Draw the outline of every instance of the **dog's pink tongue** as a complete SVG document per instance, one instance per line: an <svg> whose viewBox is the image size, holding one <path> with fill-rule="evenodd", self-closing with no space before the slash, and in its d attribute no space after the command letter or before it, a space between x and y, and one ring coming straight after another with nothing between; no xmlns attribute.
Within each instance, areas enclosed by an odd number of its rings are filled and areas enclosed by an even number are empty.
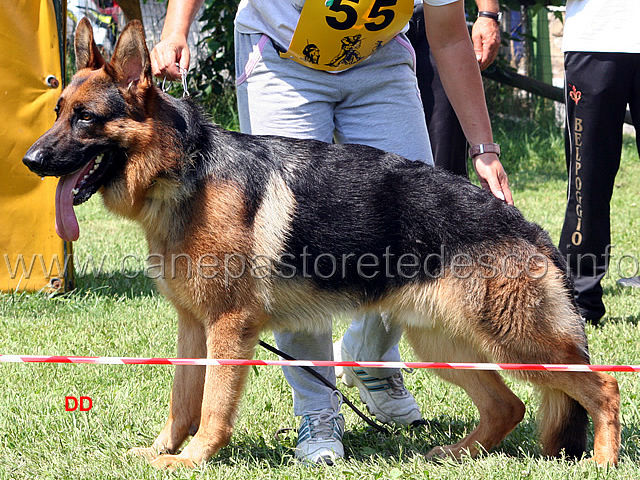
<svg viewBox="0 0 640 480"><path fill-rule="evenodd" d="M89 173L94 165L94 161L91 161L83 168L75 173L60 178L57 186L55 203L56 207L56 232L63 240L70 241L76 241L79 237L79 227L73 206L74 196L73 191L79 183L79 180Z"/></svg>
<svg viewBox="0 0 640 480"><path fill-rule="evenodd" d="M56 212L56 219L55 224L56 228L56 232L63 240L70 241L76 241L79 237L79 227L73 207L73 190L77 183L79 176L84 172L77 172L74 174L68 175L60 178L57 186L55 202Z"/></svg>
<svg viewBox="0 0 640 480"><path fill-rule="evenodd" d="M85 167L74 173L60 178L57 186L55 203L56 209L56 232L63 240L70 241L76 241L79 237L79 227L73 206L74 196L73 191L79 183L79 180L89 173L94 165L94 161L90 161Z"/></svg>

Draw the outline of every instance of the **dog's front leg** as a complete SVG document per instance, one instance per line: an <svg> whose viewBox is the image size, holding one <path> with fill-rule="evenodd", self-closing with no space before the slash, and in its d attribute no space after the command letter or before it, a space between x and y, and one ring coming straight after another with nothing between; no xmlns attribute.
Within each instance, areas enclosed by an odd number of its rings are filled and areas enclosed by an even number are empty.
<svg viewBox="0 0 640 480"><path fill-rule="evenodd" d="M197 432L191 441L179 455L161 455L152 462L153 467L172 469L179 465L194 467L202 463L218 452L220 448L228 444L232 434L234 420L237 412L248 371L247 366L214 366L210 365L206 368L199 426ZM252 358L260 329L260 323L253 311L243 310L223 314L205 328L207 358Z"/></svg>
<svg viewBox="0 0 640 480"><path fill-rule="evenodd" d="M165 453L174 453L179 449L189 434L194 434L197 430L199 425L205 376L205 366L176 366L170 401L169 417L163 429L154 442L151 447L140 447L131 449L128 453L132 455L143 457L150 461ZM178 331L177 352L178 358L204 358L207 353L206 337L203 322L184 310L178 310Z"/></svg>

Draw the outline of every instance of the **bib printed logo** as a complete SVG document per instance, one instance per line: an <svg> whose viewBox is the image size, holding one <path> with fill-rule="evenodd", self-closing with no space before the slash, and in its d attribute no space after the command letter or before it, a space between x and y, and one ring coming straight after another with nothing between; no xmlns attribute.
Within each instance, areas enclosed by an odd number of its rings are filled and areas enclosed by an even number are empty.
<svg viewBox="0 0 640 480"><path fill-rule="evenodd" d="M371 55L379 48L401 32L409 21L413 12L413 0L306 0L290 45L288 51L280 55L286 58L290 58L306 66L317 69L334 72L345 70Z"/></svg>

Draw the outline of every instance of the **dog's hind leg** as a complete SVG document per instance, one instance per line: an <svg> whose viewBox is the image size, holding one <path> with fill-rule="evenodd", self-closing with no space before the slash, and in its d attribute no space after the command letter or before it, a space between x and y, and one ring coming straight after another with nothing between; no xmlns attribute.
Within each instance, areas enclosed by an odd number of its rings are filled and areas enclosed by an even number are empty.
<svg viewBox="0 0 640 480"><path fill-rule="evenodd" d="M620 398L618 384L615 378L602 372L589 373L573 375L565 391L582 405L592 418L594 426L594 454L593 459L596 463L616 465L618 461L618 456L621 439L621 428L619 416L620 404ZM561 373L556 380L562 382L564 375L569 378L570 374Z"/></svg>
<svg viewBox="0 0 640 480"><path fill-rule="evenodd" d="M179 455L161 455L152 462L153 467L172 469L179 465L194 467L206 461L228 443L231 437L235 418L248 372L248 366L219 366L207 365L201 407L199 427L194 437ZM253 310L246 309L226 313L211 321L205 328L207 358L213 359L218 358L243 359L252 358L260 330L261 323Z"/></svg>
<svg viewBox="0 0 640 480"><path fill-rule="evenodd" d="M557 267L550 266L547 275L526 277L514 286L520 288L512 292L513 296L530 305L530 308L504 309L505 315L499 323L510 326L501 336L485 336L487 350L492 352L493 360L502 363L517 362L539 364L589 364L588 346L583 323L572 304L564 282L564 277ZM616 464L620 445L619 394L617 382L612 376L601 372L520 372L517 376L526 378L542 388L543 393L540 414L541 437L544 454L559 455L563 449L568 456L579 457L586 448L586 431L588 423L584 410L591 416L594 424L594 460L600 464ZM492 303L499 307L501 302L497 300Z"/></svg>
<svg viewBox="0 0 640 480"><path fill-rule="evenodd" d="M458 459L464 456L474 456L499 444L518 424L524 416L525 410L524 404L507 386L498 373L491 371L453 370L437 370L436 373L445 380L462 387L471 398L479 412L479 423L473 431L459 442L453 445L435 447L427 454L428 458L452 457ZM438 333L428 329L408 327L406 331L408 339L418 356L424 361L471 362L484 362L487 360L476 353L468 343L453 340L443 332Z"/></svg>
<svg viewBox="0 0 640 480"><path fill-rule="evenodd" d="M539 417L543 454L557 457L563 450L567 456L578 457L586 450L586 429L588 422L586 412L591 416L594 426L594 461L599 464L617 464L621 430L619 415L620 400L617 382L612 376L601 372L578 373L562 372L550 372L534 376L531 380L542 387L543 394ZM559 363L576 363L568 361Z"/></svg>
<svg viewBox="0 0 640 480"><path fill-rule="evenodd" d="M199 427L203 392L205 380L205 366L186 366L176 366L170 401L169 417L163 429L151 446L146 448L142 447L130 449L129 454L143 457L150 461L155 459L161 454L177 452L188 436L195 434ZM185 311L179 311L177 354L179 358L204 358L207 352L205 332L202 322L195 318Z"/></svg>
<svg viewBox="0 0 640 480"><path fill-rule="evenodd" d="M584 331L584 324L573 307L559 271L551 268L546 275L538 277L527 277L514 284L510 302L526 305L520 308L504 308L498 299L492 299L491 304L497 309L493 318L495 324L505 326L499 335L488 335L488 328L480 324L479 331L483 331L483 348L491 354L491 360L502 363L561 364L589 364L587 341ZM619 396L617 381L611 376L601 372L514 372L515 376L526 379L542 388L542 403L539 417L543 452L548 455L559 455L563 449L567 456L580 457L586 449L586 431L588 423L584 410L591 416L594 424L594 460L601 464L616 464L620 445Z"/></svg>

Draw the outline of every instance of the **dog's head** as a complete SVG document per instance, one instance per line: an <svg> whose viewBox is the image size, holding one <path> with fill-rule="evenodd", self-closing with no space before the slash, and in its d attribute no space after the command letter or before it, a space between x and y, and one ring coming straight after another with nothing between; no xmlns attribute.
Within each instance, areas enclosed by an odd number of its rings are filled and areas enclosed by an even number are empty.
<svg viewBox="0 0 640 480"><path fill-rule="evenodd" d="M129 152L136 145L136 129L140 129L147 116L144 98L154 89L149 56L145 41L143 27L139 21L130 22L121 34L110 62L105 61L94 41L92 27L87 19L83 18L76 27L75 48L77 72L61 95L56 107L57 118L53 126L35 142L24 156L23 161L28 168L39 176L60 176L56 194L56 230L59 236L66 240L77 240L80 230L72 206L83 203L102 187L108 185L121 174Z"/></svg>

